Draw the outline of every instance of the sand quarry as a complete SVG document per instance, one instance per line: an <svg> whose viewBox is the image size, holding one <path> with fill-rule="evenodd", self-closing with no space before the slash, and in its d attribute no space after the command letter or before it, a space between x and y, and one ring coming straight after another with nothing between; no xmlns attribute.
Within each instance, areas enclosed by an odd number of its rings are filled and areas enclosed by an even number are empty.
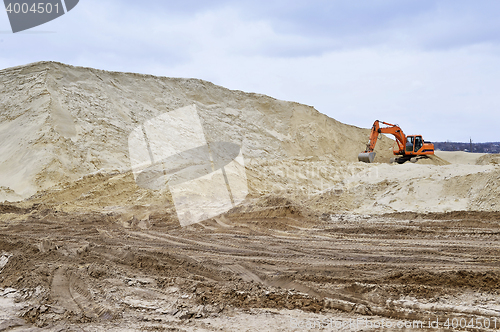
<svg viewBox="0 0 500 332"><path fill-rule="evenodd" d="M356 155L364 149L370 130L343 124L318 112L312 107L256 94L230 90L205 81L102 71L50 62L42 62L0 71L0 294L0 331L421 331L480 331L500 329L500 188L500 156L441 151L431 158L421 159L415 163L389 164L394 142L385 136L377 143L375 164L358 163ZM245 199L223 213L186 227L180 225L175 197L169 188L150 188L140 185L130 163L129 134L146 122L184 107L195 107L207 142L228 142L241 148L247 187Z"/></svg>

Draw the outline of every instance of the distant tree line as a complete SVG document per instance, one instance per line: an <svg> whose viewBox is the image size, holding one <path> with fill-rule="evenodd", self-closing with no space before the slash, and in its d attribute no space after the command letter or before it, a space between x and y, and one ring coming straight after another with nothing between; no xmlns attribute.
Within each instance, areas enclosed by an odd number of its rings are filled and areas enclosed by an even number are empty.
<svg viewBox="0 0 500 332"><path fill-rule="evenodd" d="M448 141L446 142L434 142L435 150L450 151L463 151L479 153L500 153L500 142L475 143L474 142L470 143L470 142L465 143L461 142L452 142Z"/></svg>

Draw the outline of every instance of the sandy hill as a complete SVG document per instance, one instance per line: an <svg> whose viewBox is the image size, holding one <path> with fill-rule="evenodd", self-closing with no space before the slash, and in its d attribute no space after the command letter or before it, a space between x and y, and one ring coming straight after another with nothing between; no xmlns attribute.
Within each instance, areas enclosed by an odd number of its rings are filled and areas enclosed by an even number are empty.
<svg viewBox="0 0 500 332"><path fill-rule="evenodd" d="M0 201L24 199L41 190L97 172L124 171L130 168L127 139L132 130L149 119L187 105L196 105L203 125L210 129L205 133L207 140L234 142L240 145L246 159L279 159L293 157L328 156L338 161L356 161L357 153L364 148L368 135L368 130L346 125L320 113L312 107L292 102L282 101L263 95L230 90L203 80L159 77L129 73L110 72L88 68L76 67L54 62L41 62L0 71ZM389 159L392 142L384 137L377 146L380 160Z"/></svg>
<svg viewBox="0 0 500 332"><path fill-rule="evenodd" d="M252 198L267 197L283 197L322 213L382 213L403 211L432 212L460 210L480 210L497 211L500 207L500 170L493 156L482 157L466 155L438 155L402 165L381 163L367 164L357 162L357 154L364 149L370 131L343 124L320 113L312 107L296 103L277 100L267 96L230 90L202 80L159 77L127 73L110 72L49 62L42 62L0 71L0 201L17 201L32 197L26 204L41 203L65 210L108 210L130 213L137 219L148 218L133 209L146 206L145 214L155 206L171 206L170 191L153 190L138 186L131 169L129 154L129 136L159 117L195 107L207 142L235 142L243 153L248 189L248 204L252 204ZM393 141L383 136L377 145L377 161L387 162L392 155Z"/></svg>

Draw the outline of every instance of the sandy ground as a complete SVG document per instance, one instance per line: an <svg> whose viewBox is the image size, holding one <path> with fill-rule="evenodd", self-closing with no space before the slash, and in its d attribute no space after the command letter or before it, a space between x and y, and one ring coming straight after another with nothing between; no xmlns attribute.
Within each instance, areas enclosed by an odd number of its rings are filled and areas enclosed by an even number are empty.
<svg viewBox="0 0 500 332"><path fill-rule="evenodd" d="M476 165L477 161L482 157L487 154L481 153L472 153L460 151L455 152L451 151L436 151L435 154L439 157L453 164Z"/></svg>
<svg viewBox="0 0 500 332"><path fill-rule="evenodd" d="M448 319L500 320L500 298L498 294L500 253L498 213L468 212L441 214L396 214L381 216L339 214L317 214L304 207L276 197L268 197L247 203L246 212L232 211L219 218L183 228L172 218L159 211L149 216L147 226L124 220L119 213L66 213L34 206L28 210L2 205L0 246L8 262L0 274L1 331L14 331L292 331L307 330L306 324L328 320L346 323L340 330L323 325L323 330L374 331L379 329L347 323L352 319L396 324L401 321L439 321L443 323Z"/></svg>

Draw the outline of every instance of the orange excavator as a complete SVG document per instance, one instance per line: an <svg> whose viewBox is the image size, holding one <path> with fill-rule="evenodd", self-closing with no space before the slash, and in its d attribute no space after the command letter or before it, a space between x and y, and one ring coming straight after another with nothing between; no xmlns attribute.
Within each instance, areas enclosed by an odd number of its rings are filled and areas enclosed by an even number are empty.
<svg viewBox="0 0 500 332"><path fill-rule="evenodd" d="M366 150L358 155L358 160L363 162L370 163L374 162L375 154L374 149L377 141L380 134L390 134L395 135L397 146L393 151L394 155L399 155L398 163L402 163L416 156L434 155L434 144L424 141L421 135L412 135L406 136L399 126L388 123L382 121L376 120L373 125L371 130L370 139L366 147ZM388 127L380 127L380 123L385 125Z"/></svg>

